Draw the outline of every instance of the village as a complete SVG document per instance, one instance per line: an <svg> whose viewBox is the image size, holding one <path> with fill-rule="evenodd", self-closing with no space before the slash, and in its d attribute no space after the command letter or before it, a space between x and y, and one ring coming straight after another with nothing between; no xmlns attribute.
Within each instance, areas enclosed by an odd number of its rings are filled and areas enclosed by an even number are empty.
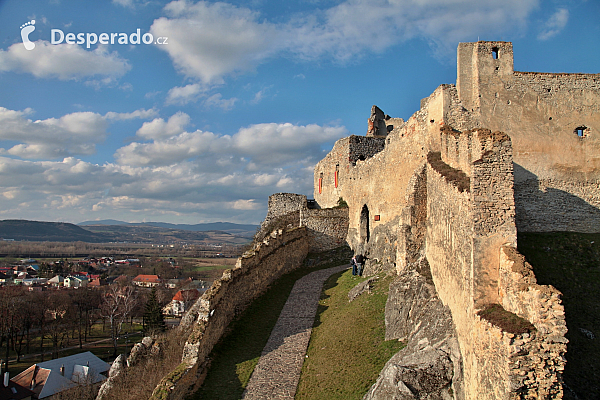
<svg viewBox="0 0 600 400"><path fill-rule="evenodd" d="M167 257L120 258L109 256L92 256L76 259L63 259L5 258L0 268L0 371L7 384L0 388L0 398L5 398L3 390L12 398L45 398L83 382L93 382L102 380L99 374L105 373L117 354L129 349L144 335L176 327L188 308L211 286L214 275L229 267L232 259L217 257L206 259L187 259ZM36 383L19 385L19 382ZM22 393L25 397L13 397Z"/></svg>

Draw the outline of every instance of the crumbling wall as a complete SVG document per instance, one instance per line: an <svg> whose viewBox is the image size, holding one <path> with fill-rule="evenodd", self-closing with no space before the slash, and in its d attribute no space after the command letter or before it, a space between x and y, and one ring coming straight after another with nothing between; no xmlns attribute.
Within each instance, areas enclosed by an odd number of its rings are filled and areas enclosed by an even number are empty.
<svg viewBox="0 0 600 400"><path fill-rule="evenodd" d="M339 198L343 198L349 205L349 226L347 240L353 251L367 254L366 272L377 270L378 266L396 263L397 246L399 225L406 202L406 188L415 170L425 162L425 157L432 144L433 132L438 133L444 110L449 104L446 100L448 85L439 88L428 98L424 100L425 107L416 113L398 128L391 131L386 138L362 138L368 140L379 140L385 144L381 150L362 160L351 153L351 148L358 149L358 145L377 142L359 141L358 135L339 140L328 155L316 165L314 177L314 199L323 207L332 207L336 205ZM368 226L361 214L365 206L368 211ZM366 229L369 235L363 234Z"/></svg>
<svg viewBox="0 0 600 400"><path fill-rule="evenodd" d="M307 198L305 195L289 193L277 193L270 196L268 200L268 211L264 221L261 225L261 229L265 229L272 221L281 217L286 214L288 214L307 208ZM292 223L291 219L289 223Z"/></svg>
<svg viewBox="0 0 600 400"><path fill-rule="evenodd" d="M565 355L567 348L565 335L567 331L564 310L561 300L561 293L553 287L548 285L538 285L532 267L518 251L512 246L503 246L500 252L500 274L499 289L500 303L507 310L530 321L536 328L536 332L519 339L511 338L511 345L516 346L513 358L509 365L512 370L510 375L514 378L512 385L520 388L540 398L554 398L562 394L561 375L565 365ZM527 350L526 356L522 353Z"/></svg>
<svg viewBox="0 0 600 400"><path fill-rule="evenodd" d="M191 332L185 344L181 364L163 379L153 392L152 399L181 399L201 385L206 371L207 358L213 347L222 336L230 322L240 313L271 284L282 275L299 267L308 253L309 243L307 229L303 227L287 230L274 231L263 242L256 245L252 251L246 253L238 259L235 268L225 271L222 277L214 282L209 290L205 292L188 314L188 320L194 317L195 321L191 328Z"/></svg>
<svg viewBox="0 0 600 400"><path fill-rule="evenodd" d="M400 227L397 240L396 270L399 276L408 265L416 262L418 257L424 253L427 218L427 171L426 164L422 164L415 172L410 180L407 188L406 199L407 205L403 210L400 220Z"/></svg>
<svg viewBox="0 0 600 400"><path fill-rule="evenodd" d="M504 134L483 129L463 132L444 128L440 135L442 152L438 159L433 153L428 157L427 176L427 224L426 253L434 282L440 298L451 310L464 363L464 385L466 398L488 399L511 398L545 398L562 395L560 376L564 363L561 356L564 351L565 334L564 315L556 289L536 286L531 269L526 274L523 266L510 273L504 245L516 246L515 208L512 196L513 190L512 148L510 138ZM501 304L507 314L523 318L535 326L536 332L512 332L494 325L476 313L491 304Z"/></svg>
<svg viewBox="0 0 600 400"><path fill-rule="evenodd" d="M484 127L508 133L513 142L515 169L515 198L517 210L517 226L520 231L555 231L600 232L600 202L598 186L600 182L600 81L600 74L518 72L513 70L513 55L512 44L507 42L460 43L458 53L458 75L457 79L458 95L462 104L471 115L468 128Z"/></svg>
<svg viewBox="0 0 600 400"><path fill-rule="evenodd" d="M360 160L363 161L373 156L385 148L386 138L361 136L352 135L349 139L349 144L348 155L350 163L356 166L356 162Z"/></svg>
<svg viewBox="0 0 600 400"><path fill-rule="evenodd" d="M320 252L336 248L345 244L348 228L349 219L348 216L348 208L335 208L331 209L305 209L300 212L300 224L308 229L309 243L310 251Z"/></svg>

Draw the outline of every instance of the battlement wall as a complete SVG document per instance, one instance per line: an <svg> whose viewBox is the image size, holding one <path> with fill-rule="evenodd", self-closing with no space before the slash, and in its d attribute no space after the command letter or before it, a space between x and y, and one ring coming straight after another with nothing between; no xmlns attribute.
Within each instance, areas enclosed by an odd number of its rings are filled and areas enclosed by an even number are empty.
<svg viewBox="0 0 600 400"><path fill-rule="evenodd" d="M309 249L309 238L307 228L300 227L295 229L274 231L262 242L255 245L254 249L238 258L235 268L225 271L220 279L216 280L188 312L183 323L187 324L191 323L191 332L185 344L180 366L164 378L154 391L152 399L181 399L201 385L207 366L207 358L214 346L222 336L230 322L276 280L284 274L301 267Z"/></svg>
<svg viewBox="0 0 600 400"><path fill-rule="evenodd" d="M557 291L550 287L538 287L530 269L529 274L507 271L513 264L507 258L506 245L516 246L515 208L512 194L513 188L512 150L510 138L504 134L483 129L461 132L443 128L440 135L442 154L429 153L427 167L427 216L426 255L437 291L442 302L450 308L455 325L464 363L465 388L466 398L490 399L505 398L518 391L526 394L526 398L548 397L562 392L559 379L564 363L561 358L553 362L552 357L564 354L565 332L564 315ZM537 334L524 333L514 334L494 325L478 316L477 312L490 304L501 304L508 311L531 322L537 329ZM527 349L527 357L523 356L523 349ZM540 367L539 360L544 360Z"/></svg>

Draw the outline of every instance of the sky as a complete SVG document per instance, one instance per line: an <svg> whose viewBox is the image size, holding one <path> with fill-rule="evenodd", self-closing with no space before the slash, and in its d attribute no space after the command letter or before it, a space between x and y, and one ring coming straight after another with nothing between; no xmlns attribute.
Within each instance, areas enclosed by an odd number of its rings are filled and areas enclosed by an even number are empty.
<svg viewBox="0 0 600 400"><path fill-rule="evenodd" d="M260 223L266 215L268 195L279 192L302 193L312 197L312 175L315 164L326 155L338 138L366 133L371 106L375 104L392 117L409 118L438 85L456 82L456 49L460 41L495 40L513 41L515 71L600 73L600 0L237 0L228 2L127 0L0 0L0 218L71 222L110 219L132 222L154 221L192 224L210 222Z"/></svg>

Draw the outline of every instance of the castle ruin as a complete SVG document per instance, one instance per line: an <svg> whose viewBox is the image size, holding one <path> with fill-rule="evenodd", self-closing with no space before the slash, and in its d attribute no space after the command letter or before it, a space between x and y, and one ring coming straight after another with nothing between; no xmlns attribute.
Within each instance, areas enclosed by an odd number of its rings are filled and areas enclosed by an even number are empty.
<svg viewBox="0 0 600 400"><path fill-rule="evenodd" d="M233 317L282 273L298 266L310 248L321 250L337 246L345 240L355 252L367 254L366 273L395 272L386 309L386 339L403 339L408 345L390 360L365 399L408 398L453 399L530 399L563 397L562 372L565 366L566 326L560 292L551 286L537 284L532 268L517 251L517 232L600 232L600 74L531 73L514 71L512 42L459 43L457 55L457 84L441 84L409 119L392 118L373 105L364 136L352 136L338 140L329 154L314 167L314 202L303 195L279 193L269 198L269 212L262 227L264 241L243 257L197 302L182 324L193 331L186 344L181 365L156 388L153 398L181 398L200 383L208 354ZM503 318L520 321L523 330L503 325ZM252 286L252 294L227 289ZM488 310L494 310L500 318L489 318ZM342 198L349 208L336 208Z"/></svg>
<svg viewBox="0 0 600 400"><path fill-rule="evenodd" d="M329 154L316 165L314 176L314 199L320 208L333 208L341 197L349 206L349 226L347 240L354 251L368 254L367 274L394 267L398 276L411 269L428 270L440 300L450 311L460 352L461 382L453 382L454 397L471 399L532 398L562 398L561 372L564 367L566 325L559 292L551 286L537 285L531 268L516 251L517 232L548 232L553 231L600 232L600 74L531 73L514 71L512 42L459 43L457 54L457 85L441 84L429 97L422 100L420 109L406 121L388 116L376 106L372 108L365 136L351 136L337 141ZM479 316L484 308L494 304L532 324L534 333L510 333Z"/></svg>

